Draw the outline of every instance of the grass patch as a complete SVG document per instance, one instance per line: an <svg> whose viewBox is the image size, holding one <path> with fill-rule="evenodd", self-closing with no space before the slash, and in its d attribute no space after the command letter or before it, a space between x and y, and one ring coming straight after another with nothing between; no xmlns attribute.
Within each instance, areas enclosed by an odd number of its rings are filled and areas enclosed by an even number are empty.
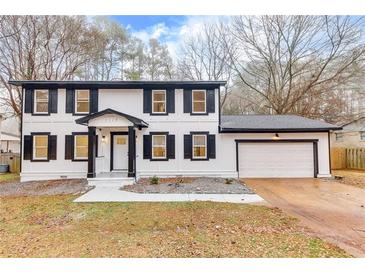
<svg viewBox="0 0 365 274"><path fill-rule="evenodd" d="M15 173L3 173L5 174L0 174L0 183L12 182L19 181L20 177L19 178L19 174Z"/></svg>
<svg viewBox="0 0 365 274"><path fill-rule="evenodd" d="M297 224L297 220L284 214L280 210L260 206L206 202L182 203L96 203L82 204L72 203L75 195L7 198L0 199L0 241L0 257L348 257L346 253L340 249L317 238L310 236Z"/></svg>

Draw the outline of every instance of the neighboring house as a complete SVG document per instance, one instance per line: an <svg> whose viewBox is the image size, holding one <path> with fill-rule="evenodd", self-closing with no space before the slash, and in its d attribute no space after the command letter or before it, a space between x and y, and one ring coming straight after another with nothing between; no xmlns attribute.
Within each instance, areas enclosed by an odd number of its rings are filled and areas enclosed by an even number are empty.
<svg viewBox="0 0 365 274"><path fill-rule="evenodd" d="M225 116L220 115L220 88L227 83L223 81L10 81L11 84L23 87L22 141L23 147L21 174L21 181L57 178L80 178L87 177L92 180L129 177L133 180L140 177L155 176L178 176L263 177L330 177L329 132L340 128L324 122L291 115L269 116L265 115Z"/></svg>
<svg viewBox="0 0 365 274"><path fill-rule="evenodd" d="M0 127L0 152L3 153L7 152L20 153L20 140L19 121L18 119L14 117L9 117L11 118L2 119Z"/></svg>
<svg viewBox="0 0 365 274"><path fill-rule="evenodd" d="M357 147L365 147L365 117L362 117L351 122L343 125L341 130L339 130L332 132L331 137L331 146L334 147L356 148Z"/></svg>

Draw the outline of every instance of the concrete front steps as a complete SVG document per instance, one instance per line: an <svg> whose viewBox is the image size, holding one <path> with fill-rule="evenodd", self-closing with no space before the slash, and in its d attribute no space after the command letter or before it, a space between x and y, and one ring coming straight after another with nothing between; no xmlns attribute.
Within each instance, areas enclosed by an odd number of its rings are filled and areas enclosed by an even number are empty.
<svg viewBox="0 0 365 274"><path fill-rule="evenodd" d="M127 185L131 185L134 184L135 181L133 177L122 177L118 178L114 177L108 178L100 178L97 177L93 178L88 178L88 184L91 186L96 186L111 187L115 186L120 187Z"/></svg>

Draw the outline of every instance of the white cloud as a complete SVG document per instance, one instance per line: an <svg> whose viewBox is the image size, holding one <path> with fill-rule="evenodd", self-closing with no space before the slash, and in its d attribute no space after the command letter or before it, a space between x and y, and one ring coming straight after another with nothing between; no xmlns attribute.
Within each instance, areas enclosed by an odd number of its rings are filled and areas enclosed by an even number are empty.
<svg viewBox="0 0 365 274"><path fill-rule="evenodd" d="M184 39L184 35L198 35L201 30L202 30L205 23L211 23L216 22L220 20L228 20L229 16L187 16L179 25L171 27L167 25L163 22L150 26L142 30L132 32L132 34L143 41L143 42L148 43L149 39L153 38L157 39L161 42L166 44L172 57L175 58L178 54L180 45Z"/></svg>
<svg viewBox="0 0 365 274"><path fill-rule="evenodd" d="M138 31L132 32L134 36L135 36L143 41L143 42L148 43L149 39L157 39L159 40L164 36L169 34L169 28L164 24L166 23L162 22L148 27L142 30Z"/></svg>

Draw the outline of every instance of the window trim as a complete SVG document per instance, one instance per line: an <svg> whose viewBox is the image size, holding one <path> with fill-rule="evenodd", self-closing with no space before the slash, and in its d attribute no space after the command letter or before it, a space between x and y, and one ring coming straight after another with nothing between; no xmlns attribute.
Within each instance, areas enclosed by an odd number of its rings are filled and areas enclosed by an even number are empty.
<svg viewBox="0 0 365 274"><path fill-rule="evenodd" d="M162 89L151 90L151 114L154 115L167 115L167 91ZM165 107L165 111L163 112L158 112L154 111L154 103L156 102L163 102ZM164 96L165 100L163 101L155 101L154 98L154 93L157 92L162 92L160 91L164 92Z"/></svg>
<svg viewBox="0 0 365 274"><path fill-rule="evenodd" d="M90 89L75 89L74 92L74 114L79 115L89 114L90 112ZM78 91L88 91L88 111L86 112L79 112L77 109L78 97L77 99L78 95ZM87 101L82 101L85 102Z"/></svg>
<svg viewBox="0 0 365 274"><path fill-rule="evenodd" d="M74 135L73 146L73 160L76 161L86 161L88 160L88 156L84 157L77 157L76 153L77 149L76 142L77 137L78 137L82 136L87 138L88 139L87 133L85 134L72 134ZM88 144L87 147L88 149Z"/></svg>
<svg viewBox="0 0 365 274"><path fill-rule="evenodd" d="M191 114L207 114L207 90L205 89L198 89L196 90L192 90L191 97ZM204 111L194 111L194 92L204 92L204 107ZM203 102L199 100L195 102Z"/></svg>
<svg viewBox="0 0 365 274"><path fill-rule="evenodd" d="M343 142L343 137L344 137L342 132L337 132L339 133L335 133L335 141L338 142ZM340 134L341 138L339 139L338 137Z"/></svg>
<svg viewBox="0 0 365 274"><path fill-rule="evenodd" d="M49 162L49 146L50 136L50 132L33 132L30 134L32 137L32 148L31 161L34 162ZM35 141L34 141L36 136L47 136L47 154L46 158L36 158L35 155Z"/></svg>
<svg viewBox="0 0 365 274"><path fill-rule="evenodd" d="M203 133L193 133L191 134L192 138L192 160L207 160L208 158L208 140L207 140L208 138L207 134ZM205 156L195 156L194 153L194 148L197 147L204 147L202 146L198 146L194 145L194 137L196 137L197 136L204 136L205 142Z"/></svg>
<svg viewBox="0 0 365 274"><path fill-rule="evenodd" d="M151 134L151 160L167 160L167 134ZM154 146L153 141L154 137L157 137L155 136L161 137L159 136L163 136L165 141L164 147L165 149L165 156L163 157L155 157L153 151L154 153L154 147L162 147L161 145L157 146Z"/></svg>
<svg viewBox="0 0 365 274"><path fill-rule="evenodd" d="M33 110L33 114L38 115L49 115L50 111L50 94L49 89L34 89L33 93L34 95ZM45 101L43 102L47 102L47 111L45 112L37 111L37 92L39 91L47 91L47 101Z"/></svg>

